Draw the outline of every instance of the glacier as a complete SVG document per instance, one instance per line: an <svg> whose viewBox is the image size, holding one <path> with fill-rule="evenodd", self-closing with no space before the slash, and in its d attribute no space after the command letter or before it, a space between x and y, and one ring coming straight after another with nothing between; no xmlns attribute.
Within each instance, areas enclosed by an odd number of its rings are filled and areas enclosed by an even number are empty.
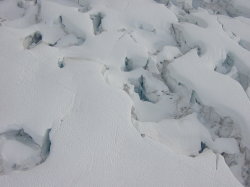
<svg viewBox="0 0 250 187"><path fill-rule="evenodd" d="M204 186L223 187L250 186L250 8L250 0L0 0L0 178L0 186L8 187L23 186L27 187L42 186L46 187L93 186Z"/></svg>

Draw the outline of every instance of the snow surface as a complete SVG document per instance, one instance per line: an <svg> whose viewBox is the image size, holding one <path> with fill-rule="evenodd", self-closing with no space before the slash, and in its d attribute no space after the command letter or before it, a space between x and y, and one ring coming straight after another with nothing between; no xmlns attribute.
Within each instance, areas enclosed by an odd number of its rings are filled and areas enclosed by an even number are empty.
<svg viewBox="0 0 250 187"><path fill-rule="evenodd" d="M31 186L165 186L250 186L250 80L249 76L250 70L250 2L246 0L216 0L212 1L204 0L52 0L0 0L0 7L0 127L0 186Z"/></svg>

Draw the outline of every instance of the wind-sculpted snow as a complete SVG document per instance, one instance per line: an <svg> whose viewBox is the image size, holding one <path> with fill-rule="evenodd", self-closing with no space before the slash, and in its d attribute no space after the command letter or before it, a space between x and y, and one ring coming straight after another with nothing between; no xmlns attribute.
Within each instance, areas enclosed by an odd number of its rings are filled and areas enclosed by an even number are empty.
<svg viewBox="0 0 250 187"><path fill-rule="evenodd" d="M0 88L0 186L32 186L153 186L242 186L250 186L250 81L249 77L250 67L250 33L249 4L248 0L199 1L193 0L36 0L1 0L0 5Z"/></svg>

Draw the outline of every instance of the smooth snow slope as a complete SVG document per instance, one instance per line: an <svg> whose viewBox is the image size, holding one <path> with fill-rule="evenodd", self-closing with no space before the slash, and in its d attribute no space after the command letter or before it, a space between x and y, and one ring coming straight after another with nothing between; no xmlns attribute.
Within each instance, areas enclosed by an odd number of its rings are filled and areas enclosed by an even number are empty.
<svg viewBox="0 0 250 187"><path fill-rule="evenodd" d="M34 1L26 0L1 0L0 5L0 161L0 185L5 187L22 186L60 187L65 186L197 186L248 186L250 182L248 159L249 161L250 103L247 93L250 87L248 75L250 71L248 41L250 34L239 29L230 28L231 19L240 25L244 19L244 29L249 27L249 19L244 17L232 18L226 15L220 16L208 12L204 9L193 9L191 1L115 0L93 0L89 1L49 0ZM49 157L40 163L42 141L45 134L51 128L49 135L51 143ZM7 136L6 131L22 129L28 134L24 139ZM30 38L38 30L43 40L30 46ZM29 134L33 138L32 142L28 137Z"/></svg>

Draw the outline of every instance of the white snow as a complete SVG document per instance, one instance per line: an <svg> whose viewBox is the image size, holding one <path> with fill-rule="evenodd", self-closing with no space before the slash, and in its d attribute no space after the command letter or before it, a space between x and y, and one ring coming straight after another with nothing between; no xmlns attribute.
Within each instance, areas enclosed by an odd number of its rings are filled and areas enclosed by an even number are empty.
<svg viewBox="0 0 250 187"><path fill-rule="evenodd" d="M246 0L236 1L156 0L37 0L1 0L0 5L0 154L0 186L8 187L23 186L27 187L42 186L171 186L228 186L249 186L250 182L249 168L250 152L250 80L249 76L250 68L250 31L250 3ZM41 41L35 42L34 32L42 33ZM47 158L42 155L46 151L50 152ZM44 146L43 139L47 141Z"/></svg>

